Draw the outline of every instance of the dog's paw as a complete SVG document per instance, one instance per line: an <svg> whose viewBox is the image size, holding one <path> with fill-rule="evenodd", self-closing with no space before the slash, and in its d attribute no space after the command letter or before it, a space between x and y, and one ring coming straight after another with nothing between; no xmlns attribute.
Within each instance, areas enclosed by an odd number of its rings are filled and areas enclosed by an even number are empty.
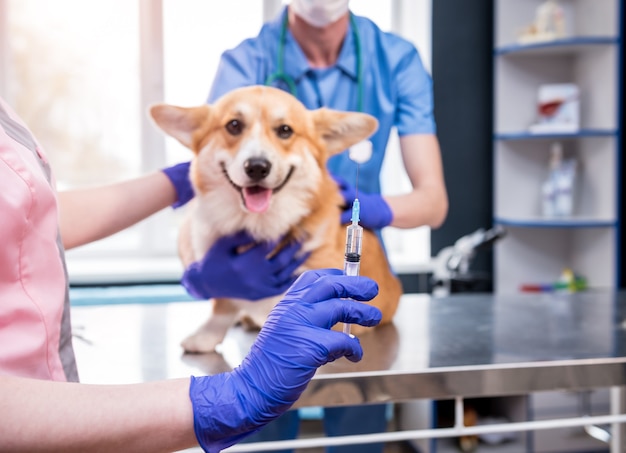
<svg viewBox="0 0 626 453"><path fill-rule="evenodd" d="M255 320L251 317L246 315L241 317L239 321L239 325L246 331L250 332L255 331L260 331L262 323L261 325Z"/></svg>
<svg viewBox="0 0 626 453"><path fill-rule="evenodd" d="M184 339L181 343L181 345L186 353L197 353L195 354L215 352L217 344L221 343L221 339L216 338L215 335L208 334L202 333L196 333Z"/></svg>

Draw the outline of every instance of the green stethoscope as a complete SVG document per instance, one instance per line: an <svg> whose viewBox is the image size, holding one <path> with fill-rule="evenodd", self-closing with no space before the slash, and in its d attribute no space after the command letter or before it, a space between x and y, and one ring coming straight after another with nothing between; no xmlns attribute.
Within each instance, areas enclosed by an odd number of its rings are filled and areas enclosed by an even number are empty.
<svg viewBox="0 0 626 453"><path fill-rule="evenodd" d="M277 57L277 71L269 75L265 81L265 85L271 85L276 82L282 82L288 87L289 91L292 95L296 96L296 84L293 78L284 72L284 49L286 41L286 37L288 28L288 13L283 20L281 31ZM359 34L354 17L350 12L350 21L355 45L357 72L357 111L363 112L363 84L362 65L361 44Z"/></svg>

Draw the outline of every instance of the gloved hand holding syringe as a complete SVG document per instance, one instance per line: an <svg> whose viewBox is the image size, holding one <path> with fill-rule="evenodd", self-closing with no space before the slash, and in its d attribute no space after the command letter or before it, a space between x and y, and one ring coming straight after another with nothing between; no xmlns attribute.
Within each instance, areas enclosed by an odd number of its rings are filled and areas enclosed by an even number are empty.
<svg viewBox="0 0 626 453"><path fill-rule="evenodd" d="M368 141L363 141L350 148L349 153L349 158L357 163L356 188L356 194L352 206L351 224L348 225L346 232L346 243L344 263L344 275L349 276L359 276L362 246L363 228L359 225L360 215L360 203L358 199L358 186L359 164L366 162L371 157L372 151L372 144ZM350 329L351 327L349 323L344 323L343 330L345 334L350 335Z"/></svg>

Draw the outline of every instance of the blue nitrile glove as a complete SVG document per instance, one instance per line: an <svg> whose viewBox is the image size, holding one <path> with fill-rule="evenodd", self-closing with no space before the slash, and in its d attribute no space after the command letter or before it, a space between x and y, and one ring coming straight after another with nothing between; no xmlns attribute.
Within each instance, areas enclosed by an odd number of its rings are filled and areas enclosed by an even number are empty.
<svg viewBox="0 0 626 453"><path fill-rule="evenodd" d="M242 364L230 372L208 377L191 377L190 398L193 406L195 434L202 448L208 452L218 452L236 443L287 411L299 397L320 366L344 356L355 363L362 358L363 351L357 338L329 329L338 322L356 323L367 326L379 324L382 314L376 307L344 298L350 298L363 301L372 299L378 292L378 285L369 278L343 276L341 271L328 269L305 272L294 284L282 300L272 311Z"/></svg>
<svg viewBox="0 0 626 453"><path fill-rule="evenodd" d="M310 254L299 254L301 243L291 242L269 259L268 255L276 248L276 243L265 242L256 244L241 253L237 250L243 246L248 246L255 241L245 232L240 232L234 235L222 237L210 248L202 260L192 263L184 272L181 282L191 296L203 299L220 297L239 298L250 300L258 300L284 293L297 277L294 273Z"/></svg>
<svg viewBox="0 0 626 453"><path fill-rule="evenodd" d="M376 230L390 225L393 219L393 214L388 204L380 194L370 194L359 191L358 196L360 204L360 219L359 224L364 227L369 229ZM346 203L346 208L342 211L341 218L342 223L350 223L352 214L352 204L357 194L355 188L345 180L339 176L333 175L333 177L339 186L340 191Z"/></svg>
<svg viewBox="0 0 626 453"><path fill-rule="evenodd" d="M177 201L172 205L173 209L182 206L191 200L194 196L194 191L189 178L189 172L190 162L186 162L162 169L163 173L169 178L177 193Z"/></svg>

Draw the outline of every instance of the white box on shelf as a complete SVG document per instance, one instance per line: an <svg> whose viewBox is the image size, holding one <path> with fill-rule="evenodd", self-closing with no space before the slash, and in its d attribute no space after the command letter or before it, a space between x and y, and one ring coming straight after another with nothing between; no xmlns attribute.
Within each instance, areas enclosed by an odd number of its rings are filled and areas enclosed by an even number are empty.
<svg viewBox="0 0 626 453"><path fill-rule="evenodd" d="M553 133L575 133L579 130L580 122L579 88L576 84L566 83L561 84L547 84L539 86L537 102L538 119L536 123L530 126L529 132L538 134Z"/></svg>

